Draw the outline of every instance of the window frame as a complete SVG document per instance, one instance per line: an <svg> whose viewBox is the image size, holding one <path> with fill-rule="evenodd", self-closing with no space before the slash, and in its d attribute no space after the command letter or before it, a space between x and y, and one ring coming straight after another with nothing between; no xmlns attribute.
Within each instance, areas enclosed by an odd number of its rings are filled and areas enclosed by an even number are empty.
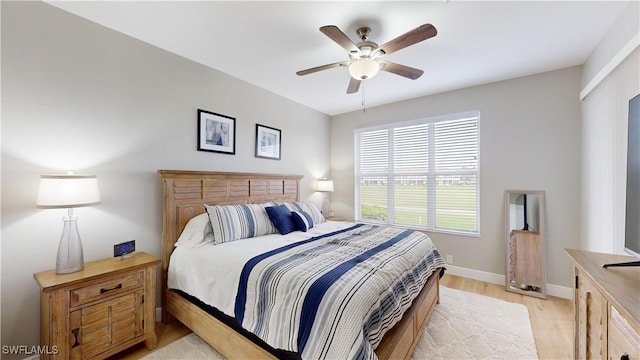
<svg viewBox="0 0 640 360"><path fill-rule="evenodd" d="M360 134L367 132L384 130L391 131L397 128L456 120L462 120L472 118L476 118L476 143L477 165L476 170L469 170L468 173L476 176L475 210L476 230L472 231L457 229L436 228L436 212L437 206L436 201L429 202L433 207L427 205L427 226L397 223L390 220L394 218L394 205L395 181L390 181L404 174L400 172L395 173L392 162L388 165L389 171L378 173L366 173L367 177L377 177L386 178L387 192L387 219L386 224L393 226L400 226L423 231L480 237L480 207L480 169L481 165L480 146L480 127L481 113L476 111L463 112L425 118L361 127L354 129L354 213L356 221L367 223L385 224L385 222L373 221L361 218L360 189L360 181L362 177L360 173ZM435 194L437 183L437 176L442 174L435 171L435 135L430 130L428 143L429 165L427 173L408 173L404 175L415 176L427 176L427 194ZM388 151L388 159L393 159L394 154L393 141L393 136L389 136ZM454 173L463 175L464 171Z"/></svg>

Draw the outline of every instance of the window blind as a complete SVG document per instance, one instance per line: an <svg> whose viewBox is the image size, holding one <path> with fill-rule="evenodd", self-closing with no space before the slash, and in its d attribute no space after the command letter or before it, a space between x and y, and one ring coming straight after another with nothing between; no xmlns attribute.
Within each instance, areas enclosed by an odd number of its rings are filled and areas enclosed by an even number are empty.
<svg viewBox="0 0 640 360"><path fill-rule="evenodd" d="M369 128L359 129L355 131L356 197L356 219L361 221L387 223L427 229L479 234L479 138L478 133L479 113L473 112Z"/></svg>

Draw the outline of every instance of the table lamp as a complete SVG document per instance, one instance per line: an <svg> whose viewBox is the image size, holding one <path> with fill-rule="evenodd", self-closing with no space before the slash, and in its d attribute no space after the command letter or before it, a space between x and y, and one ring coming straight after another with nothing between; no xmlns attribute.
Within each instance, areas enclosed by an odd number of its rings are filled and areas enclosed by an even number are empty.
<svg viewBox="0 0 640 360"><path fill-rule="evenodd" d="M68 215L63 218L64 226L58 249L56 265L56 274L62 274L71 273L82 270L84 266L82 243L77 226L77 217L73 215L73 208L94 205L100 203L100 197L96 175L78 175L70 173L65 175L41 175L37 200L37 207L50 209L57 208L68 208Z"/></svg>
<svg viewBox="0 0 640 360"><path fill-rule="evenodd" d="M328 192L334 192L334 185L332 180L321 179L317 181L316 191L324 193L323 194L322 212L325 217L329 216L328 201Z"/></svg>

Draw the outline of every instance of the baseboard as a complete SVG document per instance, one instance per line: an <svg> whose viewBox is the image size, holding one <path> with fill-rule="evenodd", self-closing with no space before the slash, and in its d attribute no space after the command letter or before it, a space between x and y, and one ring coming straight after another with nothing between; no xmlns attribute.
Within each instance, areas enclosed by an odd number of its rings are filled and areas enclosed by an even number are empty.
<svg viewBox="0 0 640 360"><path fill-rule="evenodd" d="M470 269L451 265L447 264L447 273L453 275L500 285L505 285L505 275L496 274L472 269ZM573 288L551 284L547 284L547 295L573 300L574 292Z"/></svg>
<svg viewBox="0 0 640 360"><path fill-rule="evenodd" d="M495 284L504 284L505 280L504 275L495 274L477 270L460 267L447 264L446 267L447 268L446 273L457 276L463 277Z"/></svg>
<svg viewBox="0 0 640 360"><path fill-rule="evenodd" d="M574 298L574 290L573 288L567 287L551 284L547 284L547 291L548 295L554 296L567 299L573 300Z"/></svg>

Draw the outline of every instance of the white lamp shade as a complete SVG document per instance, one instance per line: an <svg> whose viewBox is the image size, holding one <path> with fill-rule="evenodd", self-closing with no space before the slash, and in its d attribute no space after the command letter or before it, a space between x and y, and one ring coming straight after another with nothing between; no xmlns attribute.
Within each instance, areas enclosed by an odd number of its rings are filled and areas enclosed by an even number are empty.
<svg viewBox="0 0 640 360"><path fill-rule="evenodd" d="M94 205L100 202L100 197L97 179L95 175L79 175L71 174L69 175L41 175L38 195L37 200L37 206L43 208L70 208Z"/></svg>
<svg viewBox="0 0 640 360"><path fill-rule="evenodd" d="M379 72L380 68L379 63L369 58L362 58L354 61L349 65L349 72L351 76L355 79L359 80L363 80L371 78L375 76Z"/></svg>
<svg viewBox="0 0 640 360"><path fill-rule="evenodd" d="M318 180L316 190L320 192L333 192L334 190L334 185L332 180Z"/></svg>

